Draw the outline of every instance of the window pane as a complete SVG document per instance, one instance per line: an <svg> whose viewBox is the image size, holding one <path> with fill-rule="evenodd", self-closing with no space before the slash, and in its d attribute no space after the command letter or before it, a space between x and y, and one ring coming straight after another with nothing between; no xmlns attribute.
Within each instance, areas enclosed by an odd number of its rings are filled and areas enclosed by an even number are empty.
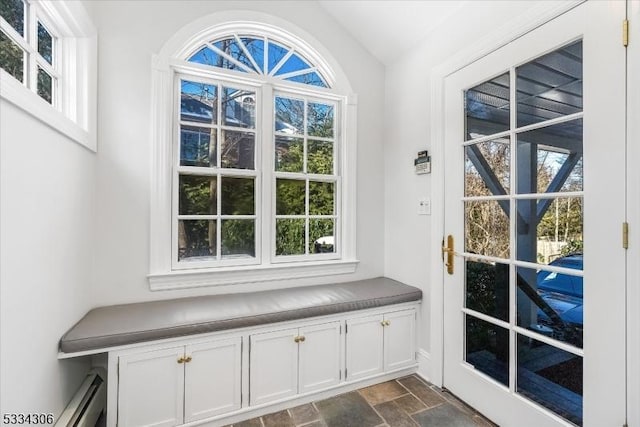
<svg viewBox="0 0 640 427"><path fill-rule="evenodd" d="M24 18L25 11L24 4L22 0L0 0L0 16L6 20L18 33L24 37ZM4 50L4 46L0 50Z"/></svg>
<svg viewBox="0 0 640 427"><path fill-rule="evenodd" d="M292 172L303 172L303 155L304 157L303 139L299 138L293 138L280 136L276 136L275 149L275 171Z"/></svg>
<svg viewBox="0 0 640 427"><path fill-rule="evenodd" d="M276 179L276 215L305 215L305 181L301 180L281 179Z"/></svg>
<svg viewBox="0 0 640 427"><path fill-rule="evenodd" d="M509 73L505 73L488 81L482 83L470 89L465 92L466 127L465 140L468 140L508 130L510 126L510 107L509 103L510 95L510 88Z"/></svg>
<svg viewBox="0 0 640 427"><path fill-rule="evenodd" d="M296 255L305 254L305 219L276 219L276 255Z"/></svg>
<svg viewBox="0 0 640 427"><path fill-rule="evenodd" d="M509 331L501 327L492 324L469 315L465 315L466 321L466 326L465 335L466 339L465 352L465 359L467 363L471 364L474 368L506 386L509 386Z"/></svg>
<svg viewBox="0 0 640 427"><path fill-rule="evenodd" d="M509 201L466 201L465 206L466 227L465 234L465 251L471 253L502 258L509 258L510 254L509 231L509 217L504 213L509 211Z"/></svg>
<svg viewBox="0 0 640 427"><path fill-rule="evenodd" d="M518 325L563 342L582 348L583 344L583 277L541 270L518 267L517 272L517 313Z"/></svg>
<svg viewBox="0 0 640 427"><path fill-rule="evenodd" d="M217 123L217 86L208 84L182 80L181 83L181 120L186 121L211 124Z"/></svg>
<svg viewBox="0 0 640 427"><path fill-rule="evenodd" d="M290 81L302 83L315 86L322 87L327 87L326 83L323 80L317 72L310 73L304 74L284 79Z"/></svg>
<svg viewBox="0 0 640 427"><path fill-rule="evenodd" d="M278 44L273 42L269 42L268 47L268 71L271 72L274 68L284 57L288 53L289 49L282 46Z"/></svg>
<svg viewBox="0 0 640 427"><path fill-rule="evenodd" d="M304 102L303 100L280 97L275 97L275 113L276 117L275 124L275 130L278 132L282 132L288 134L302 135L304 127Z"/></svg>
<svg viewBox="0 0 640 427"><path fill-rule="evenodd" d="M216 196L217 192L216 181L216 177L207 177L188 175L180 175L179 180L179 215L215 215L217 210L217 200Z"/></svg>
<svg viewBox="0 0 640 427"><path fill-rule="evenodd" d="M38 51L41 56L50 64L52 64L53 56L53 39L51 35L42 24L38 21Z"/></svg>
<svg viewBox="0 0 640 427"><path fill-rule="evenodd" d="M222 106L223 118L222 116L223 125L230 126L253 129L255 126L255 92L248 91L224 87L223 92Z"/></svg>
<svg viewBox="0 0 640 427"><path fill-rule="evenodd" d="M558 257L573 254L580 254L584 253L583 234L583 199L579 197L566 197L562 198L548 199L517 200L518 219L517 230L519 238L518 242L517 255L518 260L548 264L553 264ZM574 267L569 267L582 269L582 261Z"/></svg>
<svg viewBox="0 0 640 427"><path fill-rule="evenodd" d="M509 321L509 268L508 264L497 263L493 264L482 262L477 262L467 259L466 262L466 275L465 279L466 291L466 307L479 312L507 322Z"/></svg>
<svg viewBox="0 0 640 427"><path fill-rule="evenodd" d="M251 55L258 66L260 72L264 72L264 40L250 37L240 37L246 48Z"/></svg>
<svg viewBox="0 0 640 427"><path fill-rule="evenodd" d="M334 223L334 219L309 219L309 253L335 253Z"/></svg>
<svg viewBox="0 0 640 427"><path fill-rule="evenodd" d="M334 134L334 107L331 105L316 103L309 103L307 111L308 113L307 131L309 136L332 138Z"/></svg>
<svg viewBox="0 0 640 427"><path fill-rule="evenodd" d="M583 119L579 119L517 134L517 155L519 168L517 189L519 194L540 192L583 191ZM536 169L532 174L530 165L535 165Z"/></svg>
<svg viewBox="0 0 640 427"><path fill-rule="evenodd" d="M309 215L335 215L334 206L334 183L330 182L321 182L309 181Z"/></svg>
<svg viewBox="0 0 640 427"><path fill-rule="evenodd" d="M223 131L223 139L221 149L221 167L225 168L244 169L254 169L255 143L255 134L246 132L228 131Z"/></svg>
<svg viewBox="0 0 640 427"><path fill-rule="evenodd" d="M23 82L24 52L19 46L12 41L0 30L0 67L10 74L15 78L21 82Z"/></svg>
<svg viewBox="0 0 640 427"><path fill-rule="evenodd" d="M583 99L583 93L582 82L583 78L582 55L582 40L533 60L517 68L517 126L519 127L582 111Z"/></svg>
<svg viewBox="0 0 640 427"><path fill-rule="evenodd" d="M518 393L549 409L577 425L582 425L583 391L583 358L525 336L518 335L517 346L517 376L516 387Z"/></svg>
<svg viewBox="0 0 640 427"><path fill-rule="evenodd" d="M37 92L40 97L46 101L51 104L53 99L53 79L49 74L39 67L38 66L37 81Z"/></svg>
<svg viewBox="0 0 640 427"><path fill-rule="evenodd" d="M465 196L484 196L509 194L510 188L510 156L509 137L497 140L489 141L468 146L465 147Z"/></svg>
<svg viewBox="0 0 640 427"><path fill-rule="evenodd" d="M240 178L222 177L221 186L221 210L223 215L253 215L255 212L255 182L253 178Z"/></svg>
<svg viewBox="0 0 640 427"><path fill-rule="evenodd" d="M250 69L253 70L254 68L250 61L234 37L216 41L213 45L239 62L245 65ZM226 59L223 59L222 63L222 67L239 71L246 72L245 69Z"/></svg>
<svg viewBox="0 0 640 427"><path fill-rule="evenodd" d="M217 131L216 129L182 125L180 135L180 165L185 166L207 167L216 166L216 147Z"/></svg>
<svg viewBox="0 0 640 427"><path fill-rule="evenodd" d="M299 56L296 54L292 54L282 66L276 73L275 76L280 75L296 71L303 70L310 68L309 64Z"/></svg>
<svg viewBox="0 0 640 427"><path fill-rule="evenodd" d="M216 221L210 220L180 220L178 223L178 261L206 261L216 257Z"/></svg>
<svg viewBox="0 0 640 427"><path fill-rule="evenodd" d="M329 142L309 140L307 150L307 169L308 173L319 174L333 174L333 163L334 159L333 154L333 143Z"/></svg>
<svg viewBox="0 0 640 427"><path fill-rule="evenodd" d="M223 258L240 258L255 257L255 221L250 219L232 220L222 220L221 229L221 253Z"/></svg>

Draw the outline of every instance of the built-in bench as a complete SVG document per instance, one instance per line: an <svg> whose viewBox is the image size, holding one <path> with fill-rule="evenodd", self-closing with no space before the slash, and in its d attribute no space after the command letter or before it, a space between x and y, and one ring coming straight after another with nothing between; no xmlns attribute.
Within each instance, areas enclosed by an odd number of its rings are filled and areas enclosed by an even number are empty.
<svg viewBox="0 0 640 427"><path fill-rule="evenodd" d="M421 290L387 278L379 278L343 283L243 293L194 297L101 307L91 310L60 339L60 349L62 353L78 353L98 349L104 349L137 343L212 332L339 313L421 300L422 296Z"/></svg>

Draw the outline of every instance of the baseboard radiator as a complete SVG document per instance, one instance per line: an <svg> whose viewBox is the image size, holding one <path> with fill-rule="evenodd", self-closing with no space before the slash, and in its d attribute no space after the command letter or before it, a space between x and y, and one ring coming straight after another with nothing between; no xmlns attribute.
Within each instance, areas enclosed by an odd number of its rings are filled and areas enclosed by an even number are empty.
<svg viewBox="0 0 640 427"><path fill-rule="evenodd" d="M102 369L93 369L88 375L56 423L56 426L63 427L95 427L97 421L101 414L106 408L106 375Z"/></svg>

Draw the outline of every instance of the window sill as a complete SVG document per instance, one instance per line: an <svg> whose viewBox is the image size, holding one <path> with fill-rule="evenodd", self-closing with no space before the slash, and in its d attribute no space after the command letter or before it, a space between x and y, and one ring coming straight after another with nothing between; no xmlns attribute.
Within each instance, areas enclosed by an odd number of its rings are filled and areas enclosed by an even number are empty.
<svg viewBox="0 0 640 427"><path fill-rule="evenodd" d="M254 266L183 271L175 271L167 273L152 274L148 275L150 290L154 291L171 290L202 287L241 284L273 281L277 280L294 279L354 273L359 260L338 260L336 261L312 262L290 265L274 264L267 266Z"/></svg>
<svg viewBox="0 0 640 427"><path fill-rule="evenodd" d="M61 112L34 93L3 70L0 69L0 97L13 104L28 114L65 136L94 152L96 151L96 143L95 136L67 117Z"/></svg>

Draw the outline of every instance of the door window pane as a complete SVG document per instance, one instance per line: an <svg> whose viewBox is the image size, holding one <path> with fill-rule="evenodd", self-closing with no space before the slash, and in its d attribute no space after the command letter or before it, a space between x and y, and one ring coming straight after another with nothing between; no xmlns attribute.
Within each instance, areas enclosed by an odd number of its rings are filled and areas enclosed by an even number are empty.
<svg viewBox="0 0 640 427"><path fill-rule="evenodd" d="M470 140L476 138L509 130L510 126L510 91L509 72L501 75L465 91L465 140Z"/></svg>
<svg viewBox="0 0 640 427"><path fill-rule="evenodd" d="M178 220L178 261L204 261L216 258L216 221L210 220Z"/></svg>
<svg viewBox="0 0 640 427"><path fill-rule="evenodd" d="M0 50L0 68L4 69L8 73L21 82L23 82L24 76L23 77L24 63L24 52L19 46L9 39L9 38L4 32L0 31L0 46L3 46Z"/></svg>
<svg viewBox="0 0 640 427"><path fill-rule="evenodd" d="M503 258L509 258L510 251L509 218L505 212L508 212L509 206L509 201L466 201L464 205L465 207L465 252L488 256Z"/></svg>
<svg viewBox="0 0 640 427"><path fill-rule="evenodd" d="M509 331L505 329L469 315L465 315L466 321L465 338L466 336L465 349L465 359L467 363L471 364L474 368L506 386L509 384Z"/></svg>
<svg viewBox="0 0 640 427"><path fill-rule="evenodd" d="M582 397L583 389L583 358L523 335L518 335L517 346L517 392L531 400L551 410L566 419L577 425L582 426L583 401Z"/></svg>
<svg viewBox="0 0 640 427"><path fill-rule="evenodd" d="M582 40L540 57L516 69L517 83L517 126L519 127L575 113L582 111L583 101L583 93Z"/></svg>
<svg viewBox="0 0 640 427"><path fill-rule="evenodd" d="M517 153L518 170L517 179L518 183L517 190L518 194L571 191L583 191L583 119L578 119L518 134L517 139Z"/></svg>
<svg viewBox="0 0 640 427"><path fill-rule="evenodd" d="M479 262L467 259L466 262L466 273L465 277L466 289L466 307L468 308L504 321L509 321L509 268L508 264Z"/></svg>
<svg viewBox="0 0 640 427"><path fill-rule="evenodd" d="M517 200L518 219L516 228L517 232L517 260L547 264L557 262L559 257L575 254L580 254L584 253L583 234L583 197L566 197L562 198ZM580 259L579 268L582 269L582 263Z"/></svg>
<svg viewBox="0 0 640 427"><path fill-rule="evenodd" d="M489 141L471 145L465 147L465 196L479 196L502 195L509 194L510 188L510 152L509 137L497 140Z"/></svg>
<svg viewBox="0 0 640 427"><path fill-rule="evenodd" d="M583 277L554 272L517 267L517 315L518 325L563 342L582 348L583 344Z"/></svg>

